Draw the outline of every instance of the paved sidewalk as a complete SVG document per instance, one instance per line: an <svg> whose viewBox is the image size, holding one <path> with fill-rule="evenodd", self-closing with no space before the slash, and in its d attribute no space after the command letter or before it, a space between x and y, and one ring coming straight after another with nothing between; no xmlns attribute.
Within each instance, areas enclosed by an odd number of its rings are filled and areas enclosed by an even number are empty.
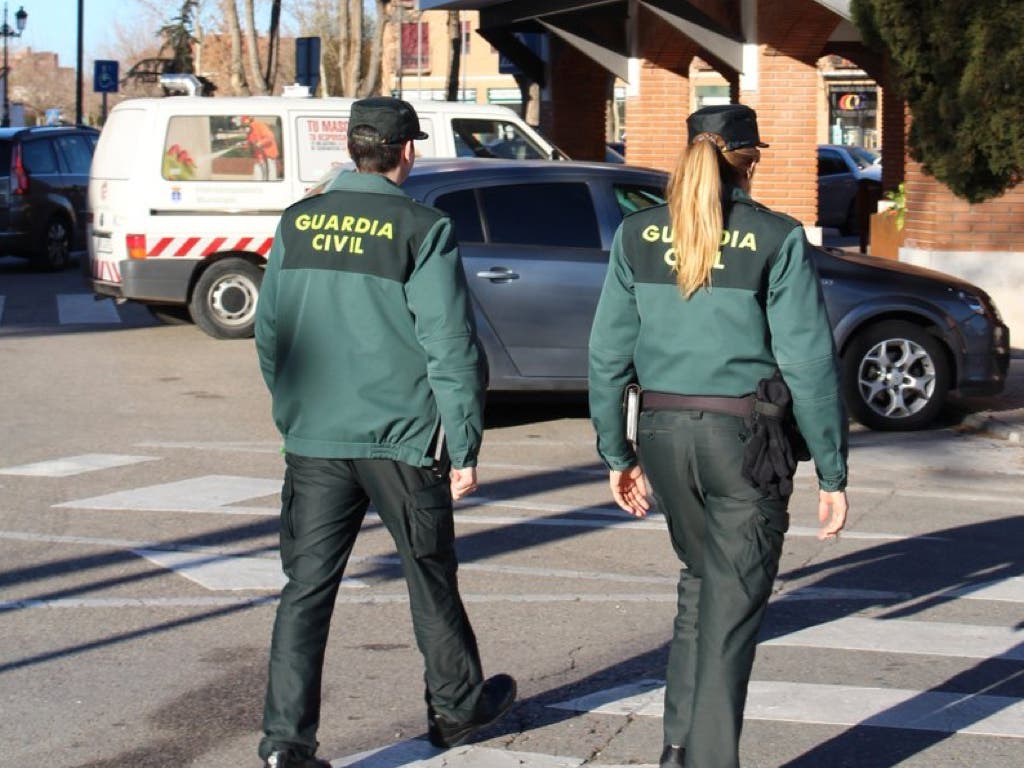
<svg viewBox="0 0 1024 768"><path fill-rule="evenodd" d="M999 395L981 398L964 398L956 401L952 407L965 414L961 422L953 427L962 431L1000 439L1024 446L1024 350L1013 349L1005 390Z"/></svg>

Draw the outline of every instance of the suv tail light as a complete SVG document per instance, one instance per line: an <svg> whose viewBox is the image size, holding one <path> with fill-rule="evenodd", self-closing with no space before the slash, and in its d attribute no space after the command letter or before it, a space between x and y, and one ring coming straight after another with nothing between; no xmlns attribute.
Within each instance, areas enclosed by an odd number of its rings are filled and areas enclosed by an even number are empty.
<svg viewBox="0 0 1024 768"><path fill-rule="evenodd" d="M139 234L128 234L126 237L126 247L129 258L134 259L145 259L147 254L146 243L146 239L145 235Z"/></svg>
<svg viewBox="0 0 1024 768"><path fill-rule="evenodd" d="M22 147L18 143L14 148L12 163L13 176L15 181L15 187L12 194L19 195L23 195L28 193L29 189L29 177L23 165L22 152Z"/></svg>

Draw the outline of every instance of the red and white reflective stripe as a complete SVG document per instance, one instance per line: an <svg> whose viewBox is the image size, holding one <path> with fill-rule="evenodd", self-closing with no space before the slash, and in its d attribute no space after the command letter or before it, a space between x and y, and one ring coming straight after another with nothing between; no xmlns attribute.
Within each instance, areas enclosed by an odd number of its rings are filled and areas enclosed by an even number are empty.
<svg viewBox="0 0 1024 768"><path fill-rule="evenodd" d="M114 261L98 260L93 260L92 265L92 276L96 279L104 282L121 283L121 276L119 272L118 263Z"/></svg>
<svg viewBox="0 0 1024 768"><path fill-rule="evenodd" d="M178 258L186 257L193 258L204 258L223 251L253 251L262 256L266 256L272 246L273 238L269 237L263 239L248 237L163 237L156 240L146 254L147 258L167 257Z"/></svg>

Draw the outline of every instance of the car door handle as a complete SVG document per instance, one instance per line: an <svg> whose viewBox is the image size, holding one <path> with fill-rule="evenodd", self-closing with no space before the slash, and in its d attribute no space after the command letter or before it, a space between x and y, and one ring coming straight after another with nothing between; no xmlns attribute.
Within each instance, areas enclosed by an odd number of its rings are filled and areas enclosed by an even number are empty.
<svg viewBox="0 0 1024 768"><path fill-rule="evenodd" d="M505 281L519 279L520 275L518 273L506 268L500 267L493 267L490 269L476 273L477 277L494 281Z"/></svg>

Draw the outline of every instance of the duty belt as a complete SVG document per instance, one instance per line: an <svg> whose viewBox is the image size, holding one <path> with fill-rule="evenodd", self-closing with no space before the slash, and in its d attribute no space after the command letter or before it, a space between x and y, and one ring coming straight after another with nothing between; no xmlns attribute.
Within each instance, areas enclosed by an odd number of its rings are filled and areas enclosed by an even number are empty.
<svg viewBox="0 0 1024 768"><path fill-rule="evenodd" d="M727 414L745 418L750 417L754 409L755 398L753 394L740 397L708 396L694 396L643 390L641 398L641 410L693 410Z"/></svg>

